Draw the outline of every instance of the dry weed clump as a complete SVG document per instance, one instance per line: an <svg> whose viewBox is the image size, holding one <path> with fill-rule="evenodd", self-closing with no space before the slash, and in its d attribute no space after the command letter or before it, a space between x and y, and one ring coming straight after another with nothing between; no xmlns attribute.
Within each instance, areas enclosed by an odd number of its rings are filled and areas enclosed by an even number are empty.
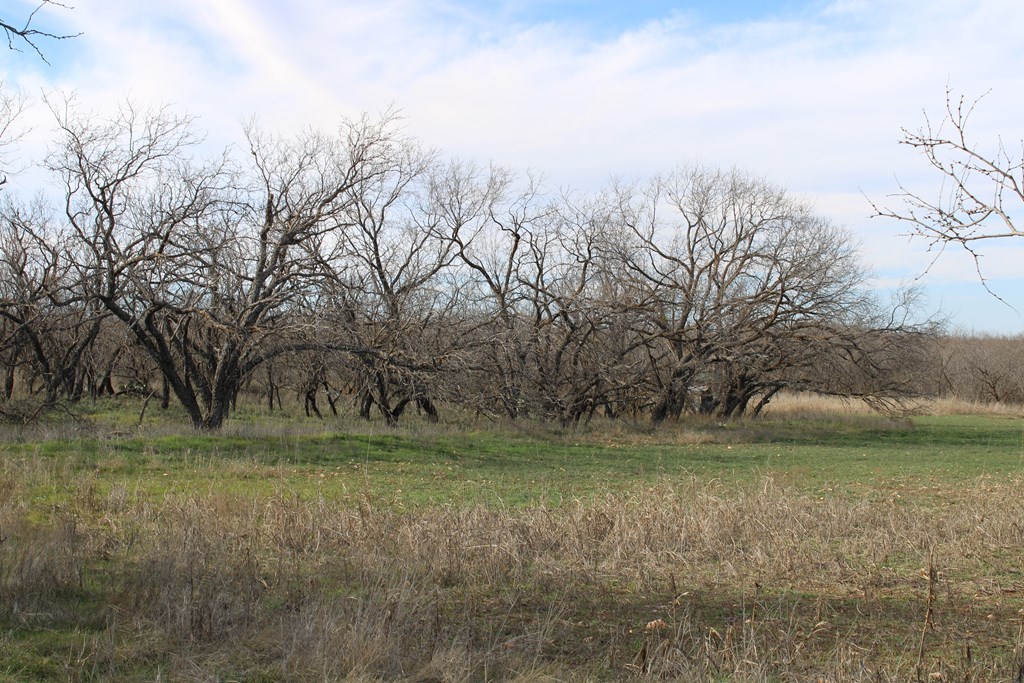
<svg viewBox="0 0 1024 683"><path fill-rule="evenodd" d="M1021 417L1024 413L1024 405L998 402L981 402L949 397L930 399L922 404L919 414L934 415L980 415L1002 417Z"/></svg>
<svg viewBox="0 0 1024 683"><path fill-rule="evenodd" d="M858 415L865 416L878 414L876 410L864 401L808 392L783 391L776 395L765 409L765 413L779 417L797 418L811 416L843 416Z"/></svg>
<svg viewBox="0 0 1024 683"><path fill-rule="evenodd" d="M812 392L781 392L774 397L765 411L765 415L794 419L825 416L846 417L851 415L864 416L877 415L878 411L870 403L861 400L817 394ZM904 405L904 411L910 414L923 415L967 415L1021 417L1024 413L1024 406L997 402L981 402L949 397L938 397L934 398L920 397Z"/></svg>
<svg viewBox="0 0 1024 683"><path fill-rule="evenodd" d="M765 479L752 487L691 480L554 507L431 506L402 511L367 499L341 500L298 496L285 488L262 498L198 492L146 497L120 485L105 491L90 485L46 509L29 500L54 475L43 468L6 464L0 501L0 615L9 630L71 631L80 635L64 664L78 677L195 680L570 680L641 677L684 680L909 680L921 673L931 680L1013 680L1022 653L1021 614L1024 507L1016 483L979 483L928 503L910 504L904 499L820 499Z"/></svg>

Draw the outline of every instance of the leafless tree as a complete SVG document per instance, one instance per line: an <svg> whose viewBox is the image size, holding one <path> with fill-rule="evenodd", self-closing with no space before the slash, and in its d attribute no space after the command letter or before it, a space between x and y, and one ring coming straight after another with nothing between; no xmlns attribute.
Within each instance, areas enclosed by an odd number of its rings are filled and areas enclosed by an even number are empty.
<svg viewBox="0 0 1024 683"><path fill-rule="evenodd" d="M437 162L436 153L400 135L391 139L377 166L352 188L352 198L345 216L351 228L339 234L337 248L328 261L336 300L325 308L336 315L335 323L350 336L346 343L359 383L360 416L368 419L374 405L388 424L395 424L408 406L415 406L431 420L437 419L433 381L448 356L450 335L446 334L458 288L440 277L454 257L451 240L439 230L441 209L432 186L440 175L450 172Z"/></svg>
<svg viewBox="0 0 1024 683"><path fill-rule="evenodd" d="M815 365L823 351L845 343L854 344L853 331L866 327L874 307L865 287L866 275L849 234L820 218L776 186L738 171L724 172L698 168L684 169L641 188L630 186L617 189L618 213L624 230L611 244L624 272L635 281L634 300L649 312L643 331L657 393L651 413L655 423L690 409L728 416L745 412L752 398L760 397L753 410L758 413L776 392L789 385L808 389L805 370Z"/></svg>
<svg viewBox="0 0 1024 683"><path fill-rule="evenodd" d="M615 290L600 254L607 213L601 200L580 195L545 196L535 178L528 178L522 186L510 172L493 168L464 175L459 183L447 183L443 193L448 199L443 221L456 246L460 281L465 289L467 353L463 354L460 395L480 413L516 419L530 416L570 423L589 418L599 409L614 415L621 387L634 385L618 378L626 351L612 348L627 338L611 332L619 311L608 303Z"/></svg>
<svg viewBox="0 0 1024 683"><path fill-rule="evenodd" d="M8 168L11 162L11 154L14 146L21 137L21 131L16 129L17 121L24 111L26 106L26 100L22 93L12 90L4 83L0 81L0 188L7 183Z"/></svg>
<svg viewBox="0 0 1024 683"><path fill-rule="evenodd" d="M163 110L141 112L127 105L108 120L79 113L71 106L53 107L63 139L49 163L65 187L67 222L84 259L80 265L92 296L125 325L138 344L146 350L198 429L219 429L248 376L272 357L317 346L310 336L319 328L306 305L322 274L319 248L343 230L353 198L352 189L374 170L388 133L386 127L367 121L345 123L336 137L311 132L290 140L274 138L249 127L250 160L242 164L224 156L197 163L192 156L199 138L191 120Z"/></svg>
<svg viewBox="0 0 1024 683"><path fill-rule="evenodd" d="M45 319L48 282L53 279L56 265L53 251L40 244L27 227L38 229L36 216L26 219L27 210L13 204L12 200L5 198L0 229L0 342L4 379L3 397L6 401L12 399L18 370L32 365L41 357L44 363L49 363L48 353L39 339L46 324Z"/></svg>
<svg viewBox="0 0 1024 683"><path fill-rule="evenodd" d="M7 399L12 395L15 371L20 368L32 394L37 380L42 394L41 408L52 408L61 398L76 401L87 391L91 372L91 347L101 331L105 314L89 297L83 295L75 255L75 246L56 230L46 208L38 203L22 206L8 198L0 210L0 314L7 333L1 343L7 357L3 393Z"/></svg>
<svg viewBox="0 0 1024 683"><path fill-rule="evenodd" d="M76 37L81 34L61 34L38 28L34 24L38 14L45 7L56 7L71 9L69 5L52 0L42 0L23 22L5 17L0 17L0 29L4 32L10 50L18 50L20 46L26 45L40 57L43 61L48 63L38 41L45 39L62 40Z"/></svg>
<svg viewBox="0 0 1024 683"><path fill-rule="evenodd" d="M529 264L537 261L530 256L537 226L553 209L542 195L537 180L531 177L521 189L516 186L516 178L508 170L492 167L485 172L466 166L461 174L453 174L437 186L443 208L441 216L446 232L451 235L459 266L458 278L463 284L466 328L463 332L471 352L462 355L456 392L482 414L500 414L514 420L530 413L526 384L532 361L532 350L536 343L537 309L530 315Z"/></svg>
<svg viewBox="0 0 1024 683"><path fill-rule="evenodd" d="M635 334L632 322L636 312L623 305L623 284L617 263L607 257L606 243L613 219L605 196L586 197L562 196L557 208L531 237L528 285L536 341L532 361L539 371L532 385L542 416L568 424L591 418L599 409L609 416L618 415L640 379L638 374L642 359L638 352L645 342Z"/></svg>
<svg viewBox="0 0 1024 683"><path fill-rule="evenodd" d="M1024 346L1024 338L1019 336L1011 337L954 334L938 338L933 345L932 357L939 360L938 386L932 388L932 394L952 396L959 399L984 403L994 402L1019 404L1024 402L1024 370L1019 362Z"/></svg>
<svg viewBox="0 0 1024 683"><path fill-rule="evenodd" d="M965 248L972 256L984 282L976 248L977 242L1022 236L1018 213L1024 208L1024 142L996 140L986 149L968 135L968 129L971 117L980 100L968 101L947 89L944 117L936 124L926 114L924 127L916 130L904 129L901 143L921 152L938 176L938 190L929 197L899 184L900 191L892 197L901 201L902 206L896 209L874 203L875 216L894 219L910 225L912 233L941 248L951 244Z"/></svg>
<svg viewBox="0 0 1024 683"><path fill-rule="evenodd" d="M393 114L342 122L336 132L278 136L248 124L244 153L203 154L195 122L165 109L142 111L126 104L108 118L79 111L73 101L51 102L60 136L47 162L64 195L60 213L7 200L0 239L0 357L5 395L10 396L18 376L45 387L46 401L115 392L121 388L180 402L196 429L218 429L246 386L280 408L282 386L302 400L308 415L323 416L322 391L334 413L343 390L352 394L362 418L376 411L391 425L411 408L436 421L439 401L459 402L487 416L532 417L572 424L600 415L647 414L656 422L694 410L730 416L759 411L784 387L870 397L899 395L903 388L915 326L877 306L864 287L866 275L849 235L769 183L740 172L690 168L643 183L616 185L601 193L546 193L532 177L521 181L508 171L449 161L401 133Z"/></svg>

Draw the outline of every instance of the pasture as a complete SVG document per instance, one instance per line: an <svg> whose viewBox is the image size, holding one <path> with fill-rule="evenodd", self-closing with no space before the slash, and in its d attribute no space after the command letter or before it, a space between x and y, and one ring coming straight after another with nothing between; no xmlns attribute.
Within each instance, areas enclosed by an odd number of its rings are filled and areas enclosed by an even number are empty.
<svg viewBox="0 0 1024 683"><path fill-rule="evenodd" d="M414 421L394 429L344 418L324 422L252 409L237 416L219 435L195 433L179 415L152 411L138 424L139 406L111 400L88 407L84 415L4 430L0 443L0 680L388 680L433 681L513 680L900 681L908 680L1015 681L1024 676L1024 425L1018 412L946 405L912 418L889 419L849 406L783 401L761 420L722 423L695 419L653 430L642 424L598 421L576 431L460 418L439 426Z"/></svg>

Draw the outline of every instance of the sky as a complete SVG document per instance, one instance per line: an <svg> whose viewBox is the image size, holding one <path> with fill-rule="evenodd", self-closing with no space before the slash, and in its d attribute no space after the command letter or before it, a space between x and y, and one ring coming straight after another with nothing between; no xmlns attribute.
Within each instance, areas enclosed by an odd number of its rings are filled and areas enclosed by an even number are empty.
<svg viewBox="0 0 1024 683"><path fill-rule="evenodd" d="M983 151L1004 143L1019 150L1024 131L1024 3L1019 0L647 0L615 1L542 0L74 0L71 7L43 6L36 18L39 29L81 36L65 41L39 40L48 64L29 51L0 50L0 79L27 94L33 102L20 123L30 129L20 144L19 159L41 158L53 121L41 99L45 93L73 91L81 103L101 113L128 99L138 104L163 105L197 116L212 145L238 142L243 121L256 114L265 127L288 133L310 126L331 129L341 118L398 108L411 135L451 156L543 174L550 186L597 190L613 178L647 178L685 164L740 168L779 184L855 235L878 290L917 284L925 292L927 312L947 316L954 328L1002 335L1024 332L1024 238L979 244L981 269L994 296L981 284L973 260L954 248L939 254L920 239L908 239L906 226L872 216L871 200L898 208L898 183L933 197L942 181L915 150L899 144L902 131L942 117L947 89L978 103L970 125L971 140ZM38 1L5 0L0 18L25 17ZM10 180L10 191L30 190L39 176L28 169Z"/></svg>

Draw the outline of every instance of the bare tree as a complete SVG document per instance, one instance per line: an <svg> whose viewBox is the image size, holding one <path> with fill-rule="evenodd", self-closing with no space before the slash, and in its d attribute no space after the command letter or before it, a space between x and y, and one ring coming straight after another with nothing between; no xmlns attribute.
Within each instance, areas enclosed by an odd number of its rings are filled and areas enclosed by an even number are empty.
<svg viewBox="0 0 1024 683"><path fill-rule="evenodd" d="M228 248L231 221L236 218L234 204L221 202L230 187L230 173L222 163L196 166L185 155L199 139L189 119L174 116L165 111L142 112L126 104L112 119L105 120L75 111L72 102L52 106L61 134L60 144L47 163L65 187L65 213L84 296L91 297L122 322L155 362L196 426L216 427L226 414L224 388L230 385L231 368L223 368L217 355L208 353L222 327L210 324L217 297L205 287L220 274L213 262ZM205 340L207 347L199 349L199 340Z"/></svg>
<svg viewBox="0 0 1024 683"><path fill-rule="evenodd" d="M657 180L644 188L624 187L617 189L618 214L623 228L619 238L610 242L623 271L636 282L632 297L647 313L642 329L656 391L651 413L655 423L690 409L728 416L745 413L752 399L759 398L753 410L758 413L776 392L787 386L812 389L806 370L815 366L825 352L843 345L857 346L857 330L873 330L872 317L876 309L864 286L866 275L849 234L817 216L776 186L738 171L725 172L692 167Z"/></svg>
<svg viewBox="0 0 1024 683"><path fill-rule="evenodd" d="M963 96L957 97L947 88L945 112L941 121L933 123L926 113L924 127L913 131L904 128L901 143L920 152L939 176L939 189L930 197L899 184L900 191L893 196L902 201L902 207L894 209L873 203L876 216L894 219L910 225L912 233L943 249L949 243L966 249L973 257L980 277L984 280L979 264L976 242L1023 236L1024 232L1019 223L1019 213L1024 207L1024 142L1005 143L1001 138L985 149L967 135L970 119L980 100L966 101Z"/></svg>
<svg viewBox="0 0 1024 683"><path fill-rule="evenodd" d="M34 23L40 10L49 6L71 9L71 6L52 0L42 0L39 4L28 16L23 22L17 21L0 16L0 28L4 33L7 40L9 49L17 51L21 45L26 45L38 55L44 62L48 63L39 43L41 39L62 40L76 37L81 34L62 34L37 28Z"/></svg>
<svg viewBox="0 0 1024 683"><path fill-rule="evenodd" d="M124 324L138 345L148 353L197 429L220 428L246 379L262 364L279 355L318 347L315 311L310 305L322 273L322 245L339 241L353 197L351 190L377 167L390 134L387 125L366 121L345 123L336 137L310 132L292 140L273 138L250 126L248 162L238 164L225 155L198 163L191 157L199 138L191 120L163 110L141 112L127 105L108 121L76 112L73 107L54 108L63 139L49 164L64 184L68 226L81 257L83 280L91 295Z"/></svg>
<svg viewBox="0 0 1024 683"><path fill-rule="evenodd" d="M942 337L933 344L933 357L940 359L941 364L938 370L938 386L932 389L934 394L951 396L964 400L981 402L1024 403L1024 370L1019 362L1024 346L1024 340L1021 336L1009 337L965 335L961 334Z"/></svg>
<svg viewBox="0 0 1024 683"><path fill-rule="evenodd" d="M536 178L529 178L523 188L517 188L515 176L507 170L493 167L485 173L467 166L463 173L450 176L445 183L437 186L443 204L442 221L453 242L460 267L458 278L463 284L466 328L463 333L468 349L461 359L461 372L454 393L482 414L498 414L514 419L528 415L533 407L528 398L527 377L530 372L539 323L536 306L531 310L530 269L537 263L535 237L537 227L553 209L541 192Z"/></svg>
<svg viewBox="0 0 1024 683"><path fill-rule="evenodd" d="M433 186L443 174L452 172L437 162L436 153L398 135L389 141L387 153L381 156L378 165L352 188L352 198L345 216L351 228L340 234L336 252L328 260L336 305L326 307L338 315L335 323L348 338L341 344L349 350L357 377L360 415L367 420L374 405L388 424L396 424L407 407L415 406L431 420L438 420L433 382L447 358L452 337L447 333L459 287L441 277L453 258L453 242L440 231L441 209Z"/></svg>
<svg viewBox="0 0 1024 683"><path fill-rule="evenodd" d="M562 196L555 210L538 225L529 242L528 279L523 280L528 289L534 342L531 361L537 371L530 385L541 416L568 424L588 420L600 409L610 417L618 414L640 379L638 374L642 359L637 352L645 342L634 332L635 311L623 303L624 291L631 289L628 282L624 284L616 262L607 257L606 241L614 219L605 196L593 197Z"/></svg>
<svg viewBox="0 0 1024 683"><path fill-rule="evenodd" d="M619 309L608 304L615 291L601 255L607 212L601 199L577 195L546 197L533 177L521 187L509 171L492 168L487 172L470 172L444 186L445 206L444 223L454 242L460 266L457 277L465 289L466 344L458 394L480 413L516 419L531 416L571 423L590 418L599 408L612 415L617 411L617 393L624 383L617 379L629 336L611 333Z"/></svg>
<svg viewBox="0 0 1024 683"><path fill-rule="evenodd" d="M270 135L254 124L247 125L245 154L199 155L201 137L192 120L164 110L142 111L125 104L111 117L92 116L68 101L51 104L60 134L47 163L64 192L60 215L7 201L0 236L0 363L7 397L20 375L45 389L46 401L115 392L114 378L123 374L128 390L177 398L196 429L218 429L246 386L280 408L282 386L294 389L309 415L324 416L318 397L324 391L332 413L343 390L355 395L362 418L376 410L391 425L412 407L436 421L439 399L468 404L482 414L548 419L571 425L597 415L650 414L655 423L691 410L730 416L760 411L784 386L858 396L894 396L902 392L913 326L877 307L863 286L866 275L849 236L771 184L743 173L690 168L642 184L614 186L601 194L546 194L532 178L522 184L508 171L446 161L399 132L393 115L344 122L333 135L310 131L291 137Z"/></svg>
<svg viewBox="0 0 1024 683"><path fill-rule="evenodd" d="M32 394L37 381L42 395L41 408L53 408L61 398L77 401L85 392L93 370L90 351L101 330L105 314L95 301L83 294L75 256L75 245L56 230L46 208L37 203L25 207L7 199L0 210L0 314L6 334L0 343L7 357L3 391L5 398L11 398L16 370L20 368Z"/></svg>
<svg viewBox="0 0 1024 683"><path fill-rule="evenodd" d="M7 183L8 168L11 162L12 147L17 143L21 136L21 131L16 130L16 123L26 107L26 99L20 92L9 89L4 82L0 82L0 188Z"/></svg>

